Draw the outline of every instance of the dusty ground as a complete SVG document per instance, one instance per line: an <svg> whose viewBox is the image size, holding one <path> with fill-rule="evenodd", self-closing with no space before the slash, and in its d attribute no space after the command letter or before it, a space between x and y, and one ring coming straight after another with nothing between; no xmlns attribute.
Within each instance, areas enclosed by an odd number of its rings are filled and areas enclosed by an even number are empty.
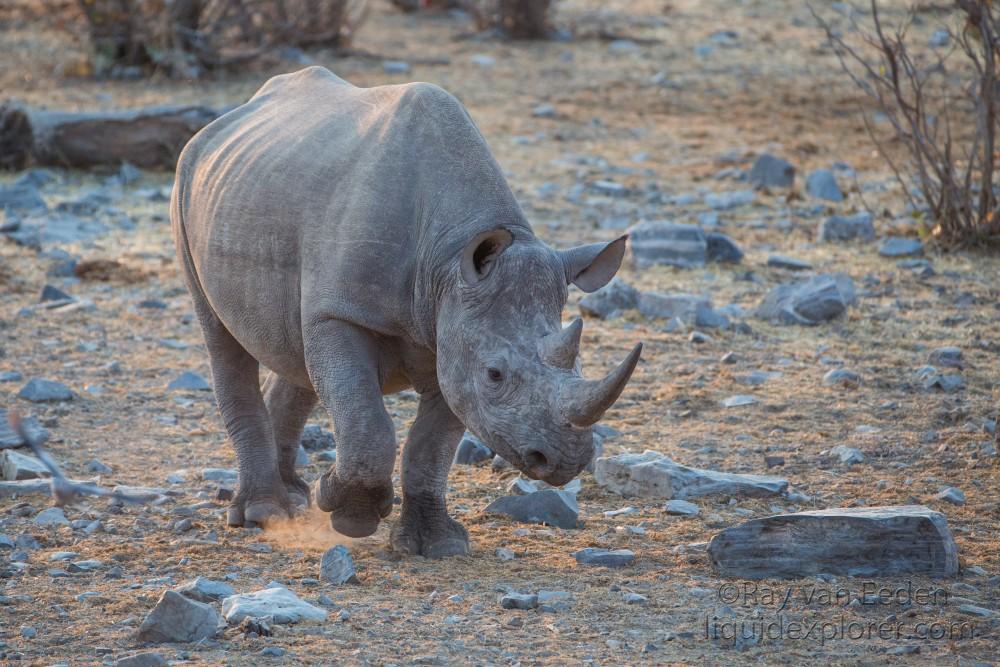
<svg viewBox="0 0 1000 667"><path fill-rule="evenodd" d="M750 311L771 286L791 277L764 264L772 250L811 261L818 271L844 271L854 279L863 297L845 320L813 328L775 327L748 317L753 335L711 331L713 341L698 346L637 314L611 322L586 322L584 369L594 376L622 356L636 338L646 342L644 358L631 384L604 421L622 434L606 443L608 453L657 449L683 463L737 472L765 472L764 454L786 457L778 472L812 499L805 503L705 498L698 518L667 517L661 503L616 497L583 475L580 531L524 526L481 513L513 476L461 465L452 471L451 509L471 530L473 555L442 562L397 558L386 552L388 530L350 544L363 584L336 589L316 582L319 556L336 538L319 514L274 534L224 528L223 509L197 511L192 530L179 535L170 530L179 508L215 496L215 486L198 481L200 468L235 466L210 393L169 394L164 386L184 369L210 375L200 335L173 260L165 203L148 201L137 189L170 185L168 174L147 174L113 203L137 224L68 250L87 258L116 259L144 275L128 280L64 282L44 275L52 261L6 241L0 247L6 281L0 299L0 370L63 381L78 393L70 403L40 407L14 397L22 383L0 384L0 404L36 414L52 431L51 451L75 477L88 477L84 464L95 457L114 468L100 482L166 486L170 472L191 471L167 505L114 512L99 501L69 508L70 520L101 517L109 531L86 537L80 530L39 528L30 518L50 502L42 496L0 499L0 533L32 533L41 544L25 573L4 580L0 610L0 660L91 665L136 651L135 628L165 587L201 574L249 592L277 579L311 602L324 592L335 602L327 623L280 627L271 639L245 639L233 629L211 643L160 648L167 657L196 664L629 664L802 663L818 657L833 663L993 664L1000 650L998 621L962 615L950 604L833 606L793 602L785 612L790 618L831 622L896 618L911 630L919 623L977 623L975 638L790 640L747 645L706 636L706 621L776 615L776 607L720 601L718 578L697 546L723 527L785 509L923 503L946 514L963 562L960 584L913 579L913 586L937 586L986 608L1000 609L1000 472L985 420L996 420L1000 260L979 254L932 255L936 275L923 280L876 254L876 244L815 244L815 228L827 213L875 208L880 236L903 226L904 201L865 137L856 93L846 84L803 3L786 0L676 0L672 2L565 0L559 20L591 34L601 27L655 42L621 54L596 38L538 45L452 39L470 27L452 16L400 16L378 2L356 45L398 59L446 55L450 66L415 66L409 75L384 75L380 61L309 56L360 86L419 79L437 83L460 95L490 142L541 236L558 246L613 237L596 223L607 218L696 220L704 205L656 203L651 187L669 196L748 187L712 175L766 150L788 158L804 173L843 160L857 171L846 203L813 209L816 202L794 193L761 193L755 204L720 213L720 227L747 251L743 264L689 271L624 267L621 277L643 290L709 292L716 306L735 303ZM221 105L244 101L269 75L297 69L293 62L189 84L168 81L100 82L66 77L84 53L66 34L23 21L0 22L0 91L30 103L78 109L189 101ZM924 392L915 373L932 349L947 344L964 349L966 389L956 394ZM503 588L570 591L573 605L554 614L501 610L496 597ZM48 281L95 303L97 310L63 315L24 312ZM638 562L622 571L578 567L569 553L596 544L634 549ZM61 549L105 562L100 572L53 579L48 556ZM43 190L51 205L101 186L104 176L69 173ZM612 179L642 193L624 201L572 194L575 185ZM835 359L864 378L857 390L827 388L820 381ZM831 462L820 453L840 443L860 448L867 461L850 468ZM416 402L404 395L387 399L402 441ZM945 485L964 489L968 502L957 507L932 498ZM740 377L756 369L782 373L758 388L741 385ZM738 392L758 397L755 406L725 410L719 401ZM925 39L945 17L928 13L916 30ZM531 109L544 102L555 106L556 118L534 118ZM647 606L627 605L622 596L631 590L649 597ZM166 300L166 310L137 310L142 299ZM266 645L288 649L283 659L256 655ZM730 45L711 40L718 29L738 33ZM609 519L602 513L628 505L640 512ZM827 586L858 589L863 582L842 578ZM718 362L731 349L742 359L735 367ZM510 547L518 558L504 563L493 552ZM496 59L493 68L473 64L476 53ZM779 587L825 585L810 581L768 583ZM112 564L122 567L120 580L105 577ZM22 638L21 625L35 627L37 638ZM903 577L877 583L905 586ZM576 314L577 291L566 312ZM312 462L310 480L324 468Z"/></svg>

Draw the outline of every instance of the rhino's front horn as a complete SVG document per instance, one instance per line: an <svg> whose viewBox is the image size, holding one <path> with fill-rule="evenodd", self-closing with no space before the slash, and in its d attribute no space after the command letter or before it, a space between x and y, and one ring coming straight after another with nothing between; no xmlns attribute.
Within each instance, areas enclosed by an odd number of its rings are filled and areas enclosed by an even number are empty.
<svg viewBox="0 0 1000 667"><path fill-rule="evenodd" d="M577 317L567 326L560 331L544 336L539 342L539 353L542 360L549 365L564 369L572 369L578 356L583 324L582 319Z"/></svg>
<svg viewBox="0 0 1000 667"><path fill-rule="evenodd" d="M595 424L620 395L631 376L640 357L643 343L637 343L626 359L602 380L589 381L581 379L572 380L565 384L560 394L560 405L563 415L570 424L577 427L587 427Z"/></svg>

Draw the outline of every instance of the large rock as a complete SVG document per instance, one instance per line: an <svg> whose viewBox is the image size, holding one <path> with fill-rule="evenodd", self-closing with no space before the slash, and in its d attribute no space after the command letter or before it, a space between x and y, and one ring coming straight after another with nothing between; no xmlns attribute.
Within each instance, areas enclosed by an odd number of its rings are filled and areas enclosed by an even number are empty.
<svg viewBox="0 0 1000 667"><path fill-rule="evenodd" d="M618 316L623 311L636 308L639 300L639 294L637 290L616 277L611 280L606 286L592 293L585 295L580 301L579 305L581 313L585 316L596 317L603 320Z"/></svg>
<svg viewBox="0 0 1000 667"><path fill-rule="evenodd" d="M0 452L0 470L3 480L9 481L46 478L52 476L49 470L37 457L25 455L9 449Z"/></svg>
<svg viewBox="0 0 1000 667"><path fill-rule="evenodd" d="M26 383L19 392L18 396L23 399L33 402L52 402L72 400L74 397L73 392L64 384L54 381L39 378L35 378Z"/></svg>
<svg viewBox="0 0 1000 667"><path fill-rule="evenodd" d="M819 240L827 242L846 241L858 239L866 241L874 240L875 234L872 214L867 212L861 212L854 215L846 216L835 215L824 221L819 227L818 236Z"/></svg>
<svg viewBox="0 0 1000 667"><path fill-rule="evenodd" d="M321 561L320 579L338 586L347 583L359 583L353 560L348 549L342 545L336 545L323 554Z"/></svg>
<svg viewBox="0 0 1000 667"><path fill-rule="evenodd" d="M20 435L13 430L9 423L6 410L0 408L0 449L14 448L27 446L27 444ZM32 416L22 416L22 426L27 434L41 444L47 441L50 435L49 431L40 425L36 418Z"/></svg>
<svg viewBox="0 0 1000 667"><path fill-rule="evenodd" d="M846 274L836 274L820 274L801 282L781 284L770 291L756 310L755 315L759 318L780 324L815 325L845 314L849 305L855 302L856 295L853 283Z"/></svg>
<svg viewBox="0 0 1000 667"><path fill-rule="evenodd" d="M757 475L725 473L688 467L675 462L658 452L648 450L641 454L627 453L599 459L596 464L595 479L601 485L624 496L689 499L715 494L757 497L781 495L788 489L788 482L781 478Z"/></svg>
<svg viewBox="0 0 1000 667"><path fill-rule="evenodd" d="M843 201L844 196L837 182L836 177L832 171L828 169L819 169L810 173L806 181L806 191L809 196L829 201L838 202Z"/></svg>
<svg viewBox="0 0 1000 667"><path fill-rule="evenodd" d="M235 590L227 583L210 580L200 576L195 579L175 587L174 590L182 595L193 600L204 603L217 601L235 594Z"/></svg>
<svg viewBox="0 0 1000 667"><path fill-rule="evenodd" d="M565 491L549 489L523 495L501 497L485 508L485 513L503 514L522 522L551 525L561 528L577 528L579 524L578 516L579 511L575 495Z"/></svg>
<svg viewBox="0 0 1000 667"><path fill-rule="evenodd" d="M139 640L146 642L158 643L171 642L197 642L210 638L216 633L220 620L219 615L212 606L191 599L173 590L166 590L161 596L156 605L143 621L139 629Z"/></svg>
<svg viewBox="0 0 1000 667"><path fill-rule="evenodd" d="M752 166L748 176L748 181L756 187L781 188L790 187L794 184L795 170L793 165L785 160L765 153L757 157Z"/></svg>
<svg viewBox="0 0 1000 667"><path fill-rule="evenodd" d="M698 226L662 221L652 221L641 223L632 227L629 232L629 245L634 263L639 269L655 265L668 265L683 268L696 268L704 265L707 260L707 240L703 231Z"/></svg>
<svg viewBox="0 0 1000 667"><path fill-rule="evenodd" d="M248 617L261 618L271 616L274 623L281 624L296 623L302 621L322 621L326 619L327 612L300 599L291 591L282 587L264 589L251 593L235 595L224 599L222 606L223 614L229 624L238 624Z"/></svg>
<svg viewBox="0 0 1000 667"><path fill-rule="evenodd" d="M841 508L778 515L752 520L724 530L712 538L708 550L713 566L724 576L755 579L776 577L797 578L825 574L848 576L867 576L918 575L933 577L954 577L958 569L957 548L943 515L922 506L895 506L897 507Z"/></svg>

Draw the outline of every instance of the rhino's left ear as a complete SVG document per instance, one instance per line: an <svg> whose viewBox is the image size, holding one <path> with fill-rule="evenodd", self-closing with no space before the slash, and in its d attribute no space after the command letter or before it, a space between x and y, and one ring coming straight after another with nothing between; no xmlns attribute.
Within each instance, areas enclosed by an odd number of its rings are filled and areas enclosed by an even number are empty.
<svg viewBox="0 0 1000 667"><path fill-rule="evenodd" d="M574 284L585 292L594 292L608 283L619 269L625 253L628 235L624 235L609 243L598 243L581 246L558 252L563 262L567 283Z"/></svg>

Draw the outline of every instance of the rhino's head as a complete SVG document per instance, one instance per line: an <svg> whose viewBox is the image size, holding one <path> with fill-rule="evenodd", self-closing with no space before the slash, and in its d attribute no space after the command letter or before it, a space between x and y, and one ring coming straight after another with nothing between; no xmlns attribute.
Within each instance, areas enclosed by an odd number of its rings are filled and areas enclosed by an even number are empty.
<svg viewBox="0 0 1000 667"><path fill-rule="evenodd" d="M453 411L475 435L529 476L557 486L566 483L588 465L594 452L591 428L619 396L637 364L641 350L640 342L617 368L601 380L587 381L581 376L578 355L583 323L579 318L563 329L561 319L569 282L590 293L605 285L618 269L625 251L626 236L606 244L594 244L563 251L553 250L524 231L499 228L476 236L463 250L457 278L439 301L437 351L438 379L443 395Z"/></svg>

